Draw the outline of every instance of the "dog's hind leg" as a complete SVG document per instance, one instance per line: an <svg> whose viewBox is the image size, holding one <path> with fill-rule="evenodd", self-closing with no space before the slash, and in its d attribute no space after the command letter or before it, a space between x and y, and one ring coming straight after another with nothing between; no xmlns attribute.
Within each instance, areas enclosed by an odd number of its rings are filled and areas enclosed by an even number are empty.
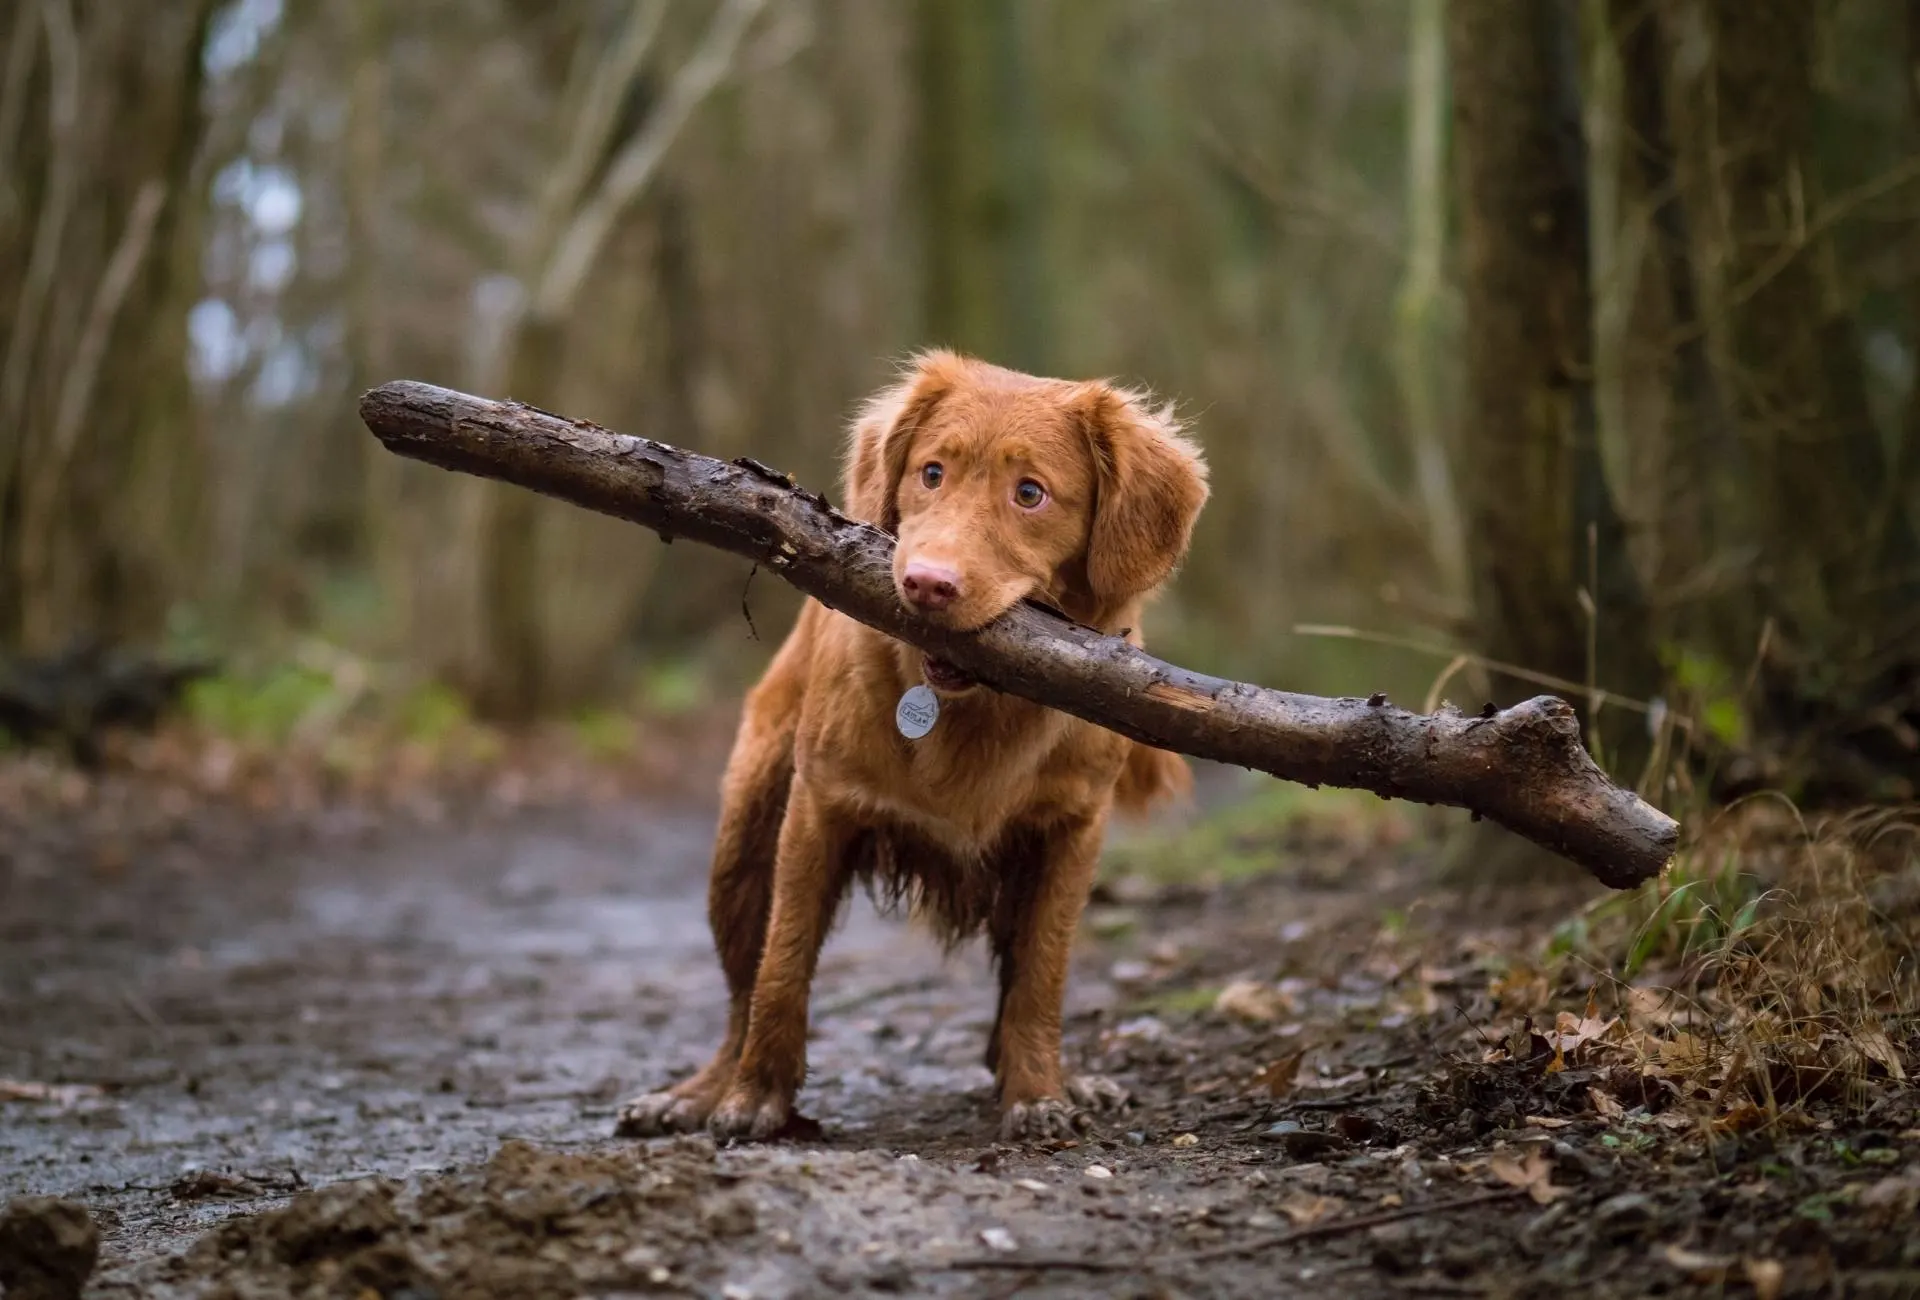
<svg viewBox="0 0 1920 1300"><path fill-rule="evenodd" d="M616 1130L618 1136L644 1136L700 1129L732 1083L745 1036L750 1004L771 911L775 856L793 778L793 752L798 710L773 675L750 697L722 786L722 803L709 883L708 907L711 930L729 988L728 1022L724 1040L709 1063L690 1078L670 1088L634 1098L621 1108Z"/></svg>

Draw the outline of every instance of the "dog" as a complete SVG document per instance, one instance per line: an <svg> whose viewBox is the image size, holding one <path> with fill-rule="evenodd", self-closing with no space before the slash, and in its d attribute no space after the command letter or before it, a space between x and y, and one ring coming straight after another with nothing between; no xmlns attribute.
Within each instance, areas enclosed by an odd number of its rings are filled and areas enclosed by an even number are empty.
<svg viewBox="0 0 1920 1300"><path fill-rule="evenodd" d="M709 890L709 922L731 995L725 1038L710 1063L685 1081L622 1106L617 1130L627 1137L708 1129L716 1138L764 1140L789 1132L805 1072L809 997L819 951L853 883L863 880L883 901L906 902L950 946L984 931L998 972L999 1005L986 1048L1007 1141L1069 1135L1126 1096L1108 1081L1064 1079L1060 1052L1068 964L1110 811L1141 812L1192 789L1186 760L1040 705L982 688L958 669L810 600L745 704L726 774ZM1180 564L1209 491L1205 461L1169 408L1111 382L1047 380L939 349L915 356L898 382L869 399L852 424L844 478L847 513L897 537L892 576L899 598L920 617L952 629L977 629L1029 597L1139 646L1142 605ZM938 720L917 740L895 724L902 694L922 684L935 694Z"/></svg>

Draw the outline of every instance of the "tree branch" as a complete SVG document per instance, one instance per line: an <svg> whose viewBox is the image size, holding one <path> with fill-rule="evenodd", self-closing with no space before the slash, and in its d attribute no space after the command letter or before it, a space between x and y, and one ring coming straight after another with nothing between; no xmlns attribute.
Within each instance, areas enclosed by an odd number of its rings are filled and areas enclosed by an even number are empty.
<svg viewBox="0 0 1920 1300"><path fill-rule="evenodd" d="M654 529L665 539L686 538L752 559L824 604L898 639L949 661L996 689L1058 709L1156 747L1252 768L1292 781L1364 789L1386 797L1467 808L1571 860L1614 888L1632 887L1658 873L1675 851L1679 828L1673 820L1610 782L1584 750L1574 709L1545 695L1485 716L1467 716L1450 707L1425 716L1392 706L1383 697L1329 699L1272 690L1190 672L1036 605L1023 604L974 634L942 630L918 620L897 597L892 580L893 538L876 528L847 518L785 476L749 460L729 463L527 407L406 381L376 387L361 399L361 417L390 451L440 467L505 481Z"/></svg>
<svg viewBox="0 0 1920 1300"><path fill-rule="evenodd" d="M578 207L537 283L531 286L530 312L540 319L562 316L588 276L594 260L621 214L634 202L651 181L668 150L697 108L731 72L740 40L768 0L723 0L694 54L678 70L659 104L652 109L642 127L613 160L596 192Z"/></svg>

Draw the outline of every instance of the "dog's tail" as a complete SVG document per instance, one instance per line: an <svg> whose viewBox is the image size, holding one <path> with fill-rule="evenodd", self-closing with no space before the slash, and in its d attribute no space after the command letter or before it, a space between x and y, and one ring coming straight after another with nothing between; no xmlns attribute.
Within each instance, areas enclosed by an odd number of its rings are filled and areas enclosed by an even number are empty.
<svg viewBox="0 0 1920 1300"><path fill-rule="evenodd" d="M1190 797L1193 789L1193 775L1184 757L1171 752L1134 743L1115 787L1116 802L1121 811L1132 814L1144 813L1161 804Z"/></svg>

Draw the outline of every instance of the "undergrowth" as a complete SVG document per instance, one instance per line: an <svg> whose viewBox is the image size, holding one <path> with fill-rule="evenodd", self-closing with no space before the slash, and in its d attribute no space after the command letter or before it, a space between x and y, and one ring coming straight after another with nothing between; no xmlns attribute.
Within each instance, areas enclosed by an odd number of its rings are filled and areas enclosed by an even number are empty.
<svg viewBox="0 0 1920 1300"><path fill-rule="evenodd" d="M1810 821L1783 800L1766 796L1720 812L1695 834L1664 877L1631 894L1604 897L1561 925L1545 946L1544 983L1561 994L1590 989L1583 1047L1591 1055L1634 1064L1667 1081L1675 1096L1701 1104L1706 1119L1731 1127L1803 1119L1802 1102L1831 1101L1866 1110L1886 1088L1909 1088L1920 1065L1920 809L1871 809ZM1617 1023L1605 1034L1593 1032L1593 1017L1610 1014Z"/></svg>

